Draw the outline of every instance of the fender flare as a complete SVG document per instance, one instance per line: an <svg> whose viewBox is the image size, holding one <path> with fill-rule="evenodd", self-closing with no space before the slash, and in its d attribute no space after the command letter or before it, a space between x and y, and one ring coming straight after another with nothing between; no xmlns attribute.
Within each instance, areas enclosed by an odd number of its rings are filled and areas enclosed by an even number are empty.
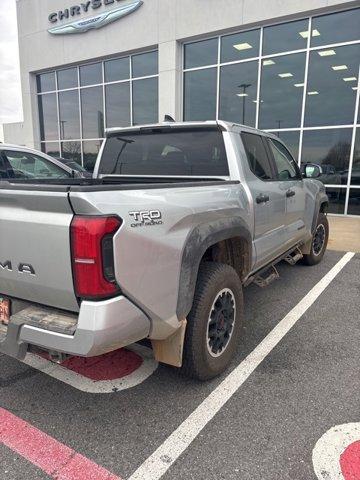
<svg viewBox="0 0 360 480"><path fill-rule="evenodd" d="M328 197L325 192L321 191L317 194L315 201L315 206L314 213L311 230L312 234L314 234L316 227L317 222L320 211L323 204L328 204L329 202Z"/></svg>
<svg viewBox="0 0 360 480"><path fill-rule="evenodd" d="M180 268L178 297L176 313L179 319L184 319L191 310L200 263L203 256L207 249L218 242L236 237L246 240L248 246L246 272L250 271L250 265L252 258L252 237L248 226L241 217L227 217L199 225L193 228L188 235L182 252L182 256Z"/></svg>

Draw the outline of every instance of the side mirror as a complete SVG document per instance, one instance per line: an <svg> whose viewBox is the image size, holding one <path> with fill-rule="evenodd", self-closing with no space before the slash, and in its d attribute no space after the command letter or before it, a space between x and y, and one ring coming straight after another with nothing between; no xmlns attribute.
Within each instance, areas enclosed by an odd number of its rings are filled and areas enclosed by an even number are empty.
<svg viewBox="0 0 360 480"><path fill-rule="evenodd" d="M321 173L321 168L319 165L315 164L306 164L305 167L304 172L304 176L307 178L316 178L320 177Z"/></svg>

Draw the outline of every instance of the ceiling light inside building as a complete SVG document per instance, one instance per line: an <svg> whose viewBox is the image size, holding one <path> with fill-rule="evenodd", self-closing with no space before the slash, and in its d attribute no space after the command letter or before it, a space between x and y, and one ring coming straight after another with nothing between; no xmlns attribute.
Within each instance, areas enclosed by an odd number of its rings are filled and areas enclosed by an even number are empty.
<svg viewBox="0 0 360 480"><path fill-rule="evenodd" d="M326 50L320 51L317 53L321 56L329 56L336 55L336 54L335 50L331 50L333 49L329 50Z"/></svg>
<svg viewBox="0 0 360 480"><path fill-rule="evenodd" d="M357 80L357 78L353 76L354 77L346 77L342 79L346 82L355 81Z"/></svg>
<svg viewBox="0 0 360 480"><path fill-rule="evenodd" d="M287 73L282 73L277 75L282 78L286 78L293 77L293 74L289 72L285 72Z"/></svg>
<svg viewBox="0 0 360 480"><path fill-rule="evenodd" d="M345 65L335 65L331 67L334 71L346 70L349 68Z"/></svg>
<svg viewBox="0 0 360 480"><path fill-rule="evenodd" d="M241 44L237 44L233 45L234 48L240 51L250 49L252 48L252 45L248 43L239 43Z"/></svg>
<svg viewBox="0 0 360 480"><path fill-rule="evenodd" d="M316 29L313 29L312 32L312 37L320 36L320 32ZM301 31L303 32L299 32L299 35L304 38L308 38L308 31Z"/></svg>
<svg viewBox="0 0 360 480"><path fill-rule="evenodd" d="M358 87L351 87L352 89L356 91L357 89L358 91Z"/></svg>
<svg viewBox="0 0 360 480"><path fill-rule="evenodd" d="M239 94L235 94L239 97L246 97L249 95L246 93L241 93Z"/></svg>
<svg viewBox="0 0 360 480"><path fill-rule="evenodd" d="M264 60L263 63L264 66L272 65L276 63L272 60L270 59L267 60Z"/></svg>
<svg viewBox="0 0 360 480"><path fill-rule="evenodd" d="M309 90L308 95L317 95L320 93L317 91L310 91Z"/></svg>
<svg viewBox="0 0 360 480"><path fill-rule="evenodd" d="M299 88L304 87L304 83L298 83L293 85L296 87Z"/></svg>

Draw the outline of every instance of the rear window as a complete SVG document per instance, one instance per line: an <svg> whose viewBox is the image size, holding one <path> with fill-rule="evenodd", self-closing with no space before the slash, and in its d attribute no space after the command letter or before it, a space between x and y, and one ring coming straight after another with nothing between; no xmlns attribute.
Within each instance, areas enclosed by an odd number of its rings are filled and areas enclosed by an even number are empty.
<svg viewBox="0 0 360 480"><path fill-rule="evenodd" d="M108 138L105 145L98 173L102 175L144 175L167 176L229 176L229 171L222 133L216 129L181 130L173 131L169 130L158 131L154 130L144 131L140 133L122 134Z"/></svg>

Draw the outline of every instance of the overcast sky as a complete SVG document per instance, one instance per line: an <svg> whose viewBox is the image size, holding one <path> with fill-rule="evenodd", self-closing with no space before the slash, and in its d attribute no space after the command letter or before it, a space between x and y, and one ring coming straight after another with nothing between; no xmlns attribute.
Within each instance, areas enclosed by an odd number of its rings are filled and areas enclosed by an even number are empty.
<svg viewBox="0 0 360 480"><path fill-rule="evenodd" d="M0 124L21 121L23 120L20 81L17 34L16 11L16 0L0 0L1 5L0 14ZM0 137L2 133L0 127Z"/></svg>

